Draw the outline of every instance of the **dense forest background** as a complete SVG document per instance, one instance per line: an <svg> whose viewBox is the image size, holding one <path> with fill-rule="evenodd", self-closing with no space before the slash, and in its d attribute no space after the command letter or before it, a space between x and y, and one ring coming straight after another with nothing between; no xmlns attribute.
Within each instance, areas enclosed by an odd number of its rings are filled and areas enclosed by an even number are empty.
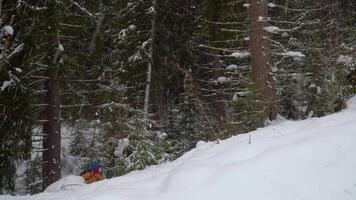
<svg viewBox="0 0 356 200"><path fill-rule="evenodd" d="M356 92L356 2L352 0L176 0L0 0L0 146L0 194L37 193L64 175L79 174L80 168L93 159L101 162L106 178L122 175L132 171L175 159L194 147L198 141L215 141L251 131L268 124L272 120L283 118L296 120L322 116L339 111L345 107L345 101Z"/></svg>

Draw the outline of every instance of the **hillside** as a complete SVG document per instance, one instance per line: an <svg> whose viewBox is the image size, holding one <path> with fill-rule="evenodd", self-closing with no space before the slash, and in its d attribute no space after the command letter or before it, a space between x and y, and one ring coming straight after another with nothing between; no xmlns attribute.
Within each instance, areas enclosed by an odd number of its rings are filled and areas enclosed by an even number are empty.
<svg viewBox="0 0 356 200"><path fill-rule="evenodd" d="M239 135L217 143L198 143L197 147L173 162L151 167L142 171L136 171L124 176L106 180L93 184L76 188L72 191L48 192L32 196L16 197L4 196L0 197L1 200L123 200L234 200L238 199L249 200L352 200L356 199L356 99L355 97L348 102L348 108L339 113L321 118L312 118L302 121L283 121L244 135ZM251 144L249 144L249 134L251 138Z"/></svg>

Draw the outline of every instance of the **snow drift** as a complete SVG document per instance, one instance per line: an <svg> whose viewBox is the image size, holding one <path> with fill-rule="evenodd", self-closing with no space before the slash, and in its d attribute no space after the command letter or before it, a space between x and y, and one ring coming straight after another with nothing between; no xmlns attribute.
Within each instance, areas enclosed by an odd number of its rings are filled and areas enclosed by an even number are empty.
<svg viewBox="0 0 356 200"><path fill-rule="evenodd" d="M349 101L349 107L342 112L321 118L313 118L302 121L283 121L244 135L240 135L223 141L218 144L199 142L197 147L174 162L148 168L142 171L133 172L125 176L102 181L94 184L82 186L73 191L47 192L32 196L16 197L2 196L0 199L5 200L21 199L26 200L58 200L62 199L81 200L235 200L239 199L252 200L356 200L356 97ZM252 143L247 142L250 134L252 138Z"/></svg>
<svg viewBox="0 0 356 200"><path fill-rule="evenodd" d="M58 181L52 184L45 189L45 192L51 192L68 191L74 191L79 188L80 188L85 185L85 181L81 176L77 176L71 175L66 177L65 177Z"/></svg>

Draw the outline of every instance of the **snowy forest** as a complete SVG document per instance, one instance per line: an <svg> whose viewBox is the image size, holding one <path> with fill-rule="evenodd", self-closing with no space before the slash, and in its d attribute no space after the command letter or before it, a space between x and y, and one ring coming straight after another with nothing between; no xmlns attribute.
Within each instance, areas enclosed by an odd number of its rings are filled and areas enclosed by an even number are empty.
<svg viewBox="0 0 356 200"><path fill-rule="evenodd" d="M100 161L105 179L121 176L133 171L175 160L195 147L200 140L216 142L266 126L277 119L300 120L315 117L322 117L344 109L349 98L356 94L356 0L0 0L0 194L36 194L66 175L78 175L87 162Z"/></svg>

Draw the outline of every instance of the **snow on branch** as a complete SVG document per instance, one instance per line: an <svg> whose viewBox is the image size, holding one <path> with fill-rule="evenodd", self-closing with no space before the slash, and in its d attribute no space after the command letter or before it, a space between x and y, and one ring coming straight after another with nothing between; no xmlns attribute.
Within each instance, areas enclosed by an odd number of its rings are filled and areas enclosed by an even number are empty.
<svg viewBox="0 0 356 200"><path fill-rule="evenodd" d="M223 77L218 77L218 80L217 78L216 82L221 84L231 82L231 78L225 77L221 76Z"/></svg>
<svg viewBox="0 0 356 200"><path fill-rule="evenodd" d="M303 59L305 56L303 53L295 51L286 51L288 52L280 53L272 53L275 55L285 56L289 57L293 57L295 59Z"/></svg>
<svg viewBox="0 0 356 200"><path fill-rule="evenodd" d="M278 5L276 5L273 3L268 3L268 7L273 8L277 6ZM245 3L244 2L243 7L248 8L250 7L250 4L249 3Z"/></svg>
<svg viewBox="0 0 356 200"><path fill-rule="evenodd" d="M3 91L8 87L14 84L14 81L12 80L8 81L4 81L0 89L2 91Z"/></svg>
<svg viewBox="0 0 356 200"><path fill-rule="evenodd" d="M239 33L245 33L248 31L246 30L232 29L221 28L220 30L224 32L228 32Z"/></svg>
<svg viewBox="0 0 356 200"><path fill-rule="evenodd" d="M249 67L250 66L242 65L244 66L239 66L235 64L231 64L229 65L225 68L225 69L229 71L232 71L241 69L245 69Z"/></svg>
<svg viewBox="0 0 356 200"><path fill-rule="evenodd" d="M232 71L238 69L238 66L234 64L230 64L232 65L228 65L226 68L226 70Z"/></svg>
<svg viewBox="0 0 356 200"><path fill-rule="evenodd" d="M305 25L310 25L319 24L322 22L318 21L311 21L305 22L291 21L287 21L275 20L271 20L270 18L269 22L277 23L282 24L290 24Z"/></svg>
<svg viewBox="0 0 356 200"><path fill-rule="evenodd" d="M25 43L22 43L16 47L10 54L7 58L10 58L15 55L21 52L22 51L23 51L25 45L23 44Z"/></svg>
<svg viewBox="0 0 356 200"><path fill-rule="evenodd" d="M11 27L13 26L7 25L3 27L2 30L3 34L6 35L12 36L14 33L14 29Z"/></svg>
<svg viewBox="0 0 356 200"><path fill-rule="evenodd" d="M208 49L221 51L226 52L230 52L231 53L235 51L229 49L223 48L214 47L202 44L199 44L199 47L203 48L207 48Z"/></svg>
<svg viewBox="0 0 356 200"><path fill-rule="evenodd" d="M281 31L281 29L275 26L269 26L265 27L262 29L270 33L277 33Z"/></svg>
<svg viewBox="0 0 356 200"><path fill-rule="evenodd" d="M17 8L22 5L27 6L25 7L35 11L45 10L49 8L47 7L40 7L29 5L27 2L23 1L19 0L21 1L18 1Z"/></svg>
<svg viewBox="0 0 356 200"><path fill-rule="evenodd" d="M246 51L235 51L237 52L233 52L230 56L230 57L241 58L241 59L250 57L251 53L250 55L250 52Z"/></svg>
<svg viewBox="0 0 356 200"><path fill-rule="evenodd" d="M85 8L83 7L73 0L69 0L70 2L84 13L93 18L95 18L94 14L93 14Z"/></svg>
<svg viewBox="0 0 356 200"><path fill-rule="evenodd" d="M281 8L285 10L297 12L306 12L317 11L321 10L327 6L323 7L309 8L299 9L295 9L280 5L279 5L272 3L268 3L268 7L270 8L274 8L276 7Z"/></svg>
<svg viewBox="0 0 356 200"><path fill-rule="evenodd" d="M336 62L341 64L345 64L346 66L350 66L355 65L356 61L352 56L346 55L341 55L337 58Z"/></svg>
<svg viewBox="0 0 356 200"><path fill-rule="evenodd" d="M290 51L287 52L283 54L290 57L298 57L303 58L306 56L300 52Z"/></svg>
<svg viewBox="0 0 356 200"><path fill-rule="evenodd" d="M221 22L208 20L200 17L199 19L200 19L205 22L212 24L219 25L235 25L246 24L249 22Z"/></svg>
<svg viewBox="0 0 356 200"><path fill-rule="evenodd" d="M272 3L268 3L268 7L273 8L277 6L276 4Z"/></svg>
<svg viewBox="0 0 356 200"><path fill-rule="evenodd" d="M304 24L299 24L299 26L289 29L282 29L276 26L267 26L262 29L265 30L267 32L276 34L281 33L292 32L297 30L301 28Z"/></svg>

